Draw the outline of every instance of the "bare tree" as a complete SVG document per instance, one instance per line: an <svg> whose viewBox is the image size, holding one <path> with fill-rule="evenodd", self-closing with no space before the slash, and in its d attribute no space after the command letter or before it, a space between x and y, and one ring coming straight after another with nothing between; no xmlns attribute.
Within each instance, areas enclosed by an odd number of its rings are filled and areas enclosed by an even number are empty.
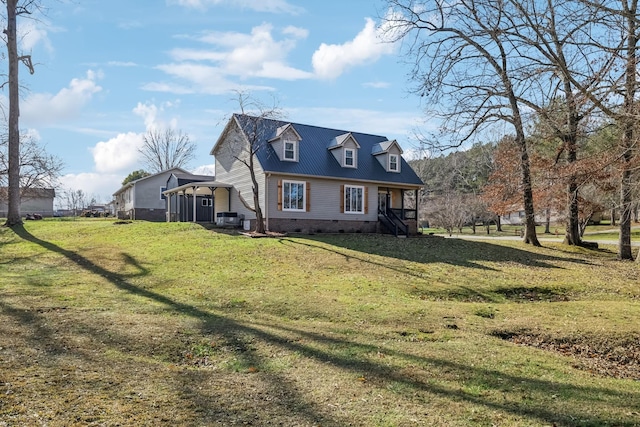
<svg viewBox="0 0 640 427"><path fill-rule="evenodd" d="M66 207L69 211L73 212L74 217L78 215L78 212L83 210L89 204L87 200L88 198L84 191L80 189L76 190L72 189L68 189L63 192Z"/></svg>
<svg viewBox="0 0 640 427"><path fill-rule="evenodd" d="M57 177L59 177L63 167L63 163L58 157L46 152L45 148L28 134L22 134L19 154L20 178L20 188L23 193L26 188L55 188ZM7 186L9 166L8 157L8 139L5 134L0 140L0 186Z"/></svg>
<svg viewBox="0 0 640 427"><path fill-rule="evenodd" d="M28 68L31 74L35 72L30 55L19 56L17 44L17 15L30 14L33 9L38 8L38 2L34 0L27 0L20 2L16 0L3 0L6 6L6 27L3 31L7 47L9 68L8 77L9 92L8 155L8 208L6 226L18 225L22 223L20 212L20 143L19 120L19 62L23 62Z"/></svg>
<svg viewBox="0 0 640 427"><path fill-rule="evenodd" d="M428 101L429 105L441 107L432 112L443 119L443 129L453 138L443 145L441 137L435 145L441 148L460 147L493 125L508 123L513 127L514 138L520 151L521 190L526 219L525 243L540 246L536 233L534 206L531 183L529 149L525 133L525 120L521 98L530 88L530 84L523 73L519 59L515 54L517 47L507 35L517 31L510 17L518 12L507 2L496 2L492 0L469 0L453 2L437 1L387 0L392 12L387 14L384 25L391 40L404 39L409 49L407 54L414 66L412 78L418 84L414 91Z"/></svg>
<svg viewBox="0 0 640 427"><path fill-rule="evenodd" d="M470 195L458 194L454 192L447 192L445 194L431 198L427 215L431 227L437 226L445 229L451 237L454 229L461 230L464 225L472 221L473 215L470 209L469 202Z"/></svg>
<svg viewBox="0 0 640 427"><path fill-rule="evenodd" d="M171 128L163 129L151 129L143 136L143 145L138 151L143 155L146 164L150 172L155 173L177 167L184 167L195 157L196 145L190 139L188 135L179 130L175 130Z"/></svg>
<svg viewBox="0 0 640 427"><path fill-rule="evenodd" d="M283 114L280 108L275 104L269 107L243 92L238 92L237 100L241 115L237 117L246 139L229 145L230 155L233 159L241 163L248 169L252 185L252 194L253 204L249 203L239 192L239 197L245 208L254 213L256 217L255 233L265 234L264 216L260 202L260 187L256 175L256 153L265 147L267 137L275 131L274 122L283 118Z"/></svg>

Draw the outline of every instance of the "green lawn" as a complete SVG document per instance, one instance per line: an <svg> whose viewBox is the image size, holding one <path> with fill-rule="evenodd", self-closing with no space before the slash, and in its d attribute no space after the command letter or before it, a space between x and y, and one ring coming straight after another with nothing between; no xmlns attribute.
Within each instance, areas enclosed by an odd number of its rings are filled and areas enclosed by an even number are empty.
<svg viewBox="0 0 640 427"><path fill-rule="evenodd" d="M619 237L619 227L605 224L593 225L587 226L583 237L585 241L592 240L617 240ZM512 236L519 236L523 226L507 225L503 225L501 233L497 231L495 226L491 225L488 234L486 228L477 226L475 234L479 236L499 237ZM554 225L550 227L550 233L545 233L545 226L536 226L536 232L539 238L556 237L563 238L565 230L563 225ZM440 228L423 228L421 231L425 234L443 235L444 236L448 235L447 230ZM636 224L632 224L632 232L631 234L632 242L640 242L640 227ZM463 227L461 231L457 229L453 231L452 235L473 235L473 231L471 227Z"/></svg>
<svg viewBox="0 0 640 427"><path fill-rule="evenodd" d="M113 220L81 219L74 221L47 220L30 222L15 230L0 227L0 426L145 426L274 425L297 426L640 426L640 290L637 263L617 261L614 246L592 251L550 243L535 249L516 241L469 241L428 236L405 239L374 235L297 235L279 238L252 239L226 231L209 230L193 224L136 222L116 225Z"/></svg>

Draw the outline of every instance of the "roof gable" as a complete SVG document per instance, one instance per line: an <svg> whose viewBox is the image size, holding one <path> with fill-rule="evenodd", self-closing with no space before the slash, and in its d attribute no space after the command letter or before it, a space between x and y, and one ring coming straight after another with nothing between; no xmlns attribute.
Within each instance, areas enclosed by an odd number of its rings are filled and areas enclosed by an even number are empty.
<svg viewBox="0 0 640 427"><path fill-rule="evenodd" d="M274 141L280 138L285 135L293 133L296 139L299 141L302 139L298 132L297 132L295 128L291 123L287 123L286 125L278 127L276 131L276 135L268 141L270 142Z"/></svg>
<svg viewBox="0 0 640 427"><path fill-rule="evenodd" d="M346 146L351 141L356 148L361 148L354 136L352 132L348 132L338 136L334 138L330 141L328 145L328 149L332 150L333 149Z"/></svg>
<svg viewBox="0 0 640 427"><path fill-rule="evenodd" d="M398 150L399 154L404 154L402 149L396 140L389 141L387 140L374 145L372 149L372 155L376 155L388 153L394 146Z"/></svg>

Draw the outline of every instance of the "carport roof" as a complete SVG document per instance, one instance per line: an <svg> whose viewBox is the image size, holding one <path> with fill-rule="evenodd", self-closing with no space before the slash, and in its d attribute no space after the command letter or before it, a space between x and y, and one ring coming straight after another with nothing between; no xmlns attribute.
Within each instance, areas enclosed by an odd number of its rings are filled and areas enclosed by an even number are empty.
<svg viewBox="0 0 640 427"><path fill-rule="evenodd" d="M203 195L211 195L211 189L220 188L233 188L233 185L220 182L216 181L201 181L199 182L194 182L188 183L165 191L162 193L166 196L178 193L189 195L193 195L195 193L196 196Z"/></svg>

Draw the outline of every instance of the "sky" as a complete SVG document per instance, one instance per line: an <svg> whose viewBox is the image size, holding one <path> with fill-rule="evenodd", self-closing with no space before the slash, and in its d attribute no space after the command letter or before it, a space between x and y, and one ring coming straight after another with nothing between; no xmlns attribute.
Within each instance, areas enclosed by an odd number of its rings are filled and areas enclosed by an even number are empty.
<svg viewBox="0 0 640 427"><path fill-rule="evenodd" d="M21 66L21 130L34 136L47 151L64 161L59 191L78 190L107 203L129 173L144 167L139 150L145 133L152 129L171 127L186 133L197 146L196 158L185 169L196 173L213 174L214 159L209 153L232 113L239 112L238 91L269 105L276 103L288 121L386 136L397 140L407 153L412 149L411 134L427 125L418 99L409 93L408 70L398 43L382 42L380 24L386 12L382 1L368 0L41 0L47 8L42 15L19 19L20 54L31 54L36 70L32 76ZM8 106L6 89L0 93L0 103Z"/></svg>

